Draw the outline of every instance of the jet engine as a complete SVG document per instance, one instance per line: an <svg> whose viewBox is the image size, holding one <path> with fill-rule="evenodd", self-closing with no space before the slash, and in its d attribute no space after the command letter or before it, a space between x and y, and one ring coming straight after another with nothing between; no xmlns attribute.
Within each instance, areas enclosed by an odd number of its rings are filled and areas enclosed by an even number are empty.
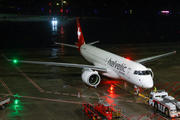
<svg viewBox="0 0 180 120"><path fill-rule="evenodd" d="M92 86L93 87L97 86L100 82L101 79L97 71L93 71L91 70L89 71L90 70L85 71L87 70L83 71L82 75L81 76L82 80L88 85Z"/></svg>
<svg viewBox="0 0 180 120"><path fill-rule="evenodd" d="M150 68L148 68L149 73L150 73L153 79L154 75L154 74Z"/></svg>

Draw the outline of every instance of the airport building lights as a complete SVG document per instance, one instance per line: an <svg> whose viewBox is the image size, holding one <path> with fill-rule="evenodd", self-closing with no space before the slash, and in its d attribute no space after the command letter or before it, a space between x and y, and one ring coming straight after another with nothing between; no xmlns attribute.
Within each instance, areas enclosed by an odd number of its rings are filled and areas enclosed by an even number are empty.
<svg viewBox="0 0 180 120"><path fill-rule="evenodd" d="M132 14L132 10L130 10L130 14Z"/></svg>
<svg viewBox="0 0 180 120"><path fill-rule="evenodd" d="M167 11L161 11L162 14L169 14L171 12Z"/></svg>

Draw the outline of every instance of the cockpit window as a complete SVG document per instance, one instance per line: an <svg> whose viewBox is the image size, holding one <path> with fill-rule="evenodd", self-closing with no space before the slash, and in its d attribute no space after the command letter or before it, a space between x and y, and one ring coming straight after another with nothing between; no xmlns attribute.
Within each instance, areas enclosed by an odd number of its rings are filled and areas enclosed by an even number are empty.
<svg viewBox="0 0 180 120"><path fill-rule="evenodd" d="M148 70L144 71L134 71L134 74L139 75L151 75L151 72Z"/></svg>
<svg viewBox="0 0 180 120"><path fill-rule="evenodd" d="M135 71L134 74L138 74L138 71Z"/></svg>

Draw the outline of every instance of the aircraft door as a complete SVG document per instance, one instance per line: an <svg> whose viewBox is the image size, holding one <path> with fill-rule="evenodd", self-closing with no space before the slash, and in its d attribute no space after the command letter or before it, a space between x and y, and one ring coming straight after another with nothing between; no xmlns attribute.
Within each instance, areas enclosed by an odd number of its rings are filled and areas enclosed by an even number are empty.
<svg viewBox="0 0 180 120"><path fill-rule="evenodd" d="M127 75L128 79L130 79L130 74L131 68L128 68Z"/></svg>

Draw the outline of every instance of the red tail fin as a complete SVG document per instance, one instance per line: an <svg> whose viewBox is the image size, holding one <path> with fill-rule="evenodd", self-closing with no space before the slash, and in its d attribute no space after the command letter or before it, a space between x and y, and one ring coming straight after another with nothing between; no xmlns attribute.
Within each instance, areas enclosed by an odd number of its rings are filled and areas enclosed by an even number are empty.
<svg viewBox="0 0 180 120"><path fill-rule="evenodd" d="M77 31L78 43L76 44L80 49L81 45L85 44L85 43L82 31L79 21L78 16L77 19Z"/></svg>

